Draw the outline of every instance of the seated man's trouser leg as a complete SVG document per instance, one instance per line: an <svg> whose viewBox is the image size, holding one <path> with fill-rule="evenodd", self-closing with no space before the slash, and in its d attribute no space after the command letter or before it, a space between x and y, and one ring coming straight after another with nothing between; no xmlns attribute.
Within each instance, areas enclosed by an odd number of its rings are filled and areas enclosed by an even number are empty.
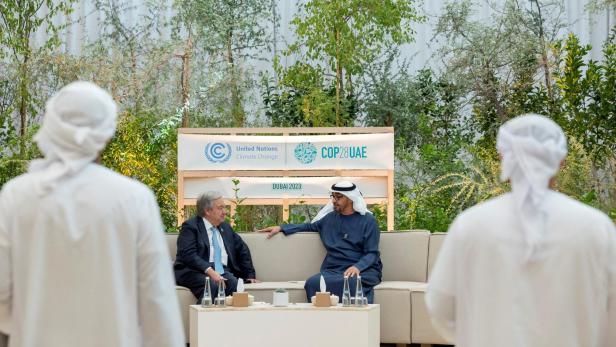
<svg viewBox="0 0 616 347"><path fill-rule="evenodd" d="M188 271L176 278L176 280L178 285L186 287L190 289L197 299L197 303L200 303L201 299L202 299L205 287L205 279L206 275L197 271ZM225 266L225 273L221 276L226 279L225 284L225 294L230 295L237 290L237 279ZM210 280L210 287L212 291L212 296L216 297L218 293L218 284Z"/></svg>
<svg viewBox="0 0 616 347"><path fill-rule="evenodd" d="M310 302L312 296L316 295L316 292L320 291L320 276L323 275L326 283L327 291L338 296L340 301L342 298L342 294L344 282L343 272L340 272L332 270L327 270L314 275L307 279L304 287L306 292L308 302ZM375 276L369 273L363 274L361 274L362 280L362 287L364 295L367 297L369 303L373 303L373 298L374 294L373 287L380 282L375 278ZM356 286L356 277L350 277L349 282L351 297L355 296Z"/></svg>

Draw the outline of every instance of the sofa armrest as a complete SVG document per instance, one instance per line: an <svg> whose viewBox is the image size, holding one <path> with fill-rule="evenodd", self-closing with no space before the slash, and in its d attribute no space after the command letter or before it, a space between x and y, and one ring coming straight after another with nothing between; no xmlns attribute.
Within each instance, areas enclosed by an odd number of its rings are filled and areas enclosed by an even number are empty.
<svg viewBox="0 0 616 347"><path fill-rule="evenodd" d="M433 326L431 320L425 301L425 295L427 287L427 283L423 285L415 287L411 290L412 312L412 319L411 317L412 324L411 329L412 327L411 335L413 343L426 344L449 344L453 345L453 342L447 340L440 336Z"/></svg>
<svg viewBox="0 0 616 347"><path fill-rule="evenodd" d="M188 288L180 286L176 286L176 293L180 307L181 316L186 340L186 343L189 343L189 306L195 304L197 299Z"/></svg>

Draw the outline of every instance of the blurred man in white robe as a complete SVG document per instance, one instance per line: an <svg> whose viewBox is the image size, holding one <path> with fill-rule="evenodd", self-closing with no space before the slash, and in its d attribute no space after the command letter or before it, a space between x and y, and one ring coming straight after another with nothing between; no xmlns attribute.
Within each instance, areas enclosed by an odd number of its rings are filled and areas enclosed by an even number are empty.
<svg viewBox="0 0 616 347"><path fill-rule="evenodd" d="M158 207L153 193L143 184L113 172L95 162L115 132L117 112L115 103L107 92L89 82L75 82L64 87L47 102L42 126L34 138L45 158L32 162L28 172L6 183L0 193L0 330L9 334L9 347L43 347L98 346L102 347L165 346L184 346L184 340L181 317L174 288L174 278Z"/></svg>
<svg viewBox="0 0 616 347"><path fill-rule="evenodd" d="M550 189L567 151L566 138L561 128L548 118L536 115L524 115L508 121L499 129L497 144L502 166L501 179L511 182L511 192L481 203L461 213L451 225L429 280L426 302L434 325L441 335L461 347L616 347L616 230L613 223L604 213Z"/></svg>

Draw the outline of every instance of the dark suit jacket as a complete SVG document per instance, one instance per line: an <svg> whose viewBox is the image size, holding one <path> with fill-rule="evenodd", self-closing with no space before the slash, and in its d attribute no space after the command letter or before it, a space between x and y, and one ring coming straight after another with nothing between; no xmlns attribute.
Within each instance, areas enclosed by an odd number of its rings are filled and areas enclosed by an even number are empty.
<svg viewBox="0 0 616 347"><path fill-rule="evenodd" d="M210 246L204 221L199 215L189 219L182 224L181 230L177 240L177 254L174 268L176 279L179 278L188 271L196 271L203 274L208 267L214 268L214 262L209 262L210 250ZM227 266L237 278L249 279L256 278L256 274L252 262L250 251L248 247L237 233L233 231L232 227L224 221L219 227L224 244L225 249L228 255Z"/></svg>

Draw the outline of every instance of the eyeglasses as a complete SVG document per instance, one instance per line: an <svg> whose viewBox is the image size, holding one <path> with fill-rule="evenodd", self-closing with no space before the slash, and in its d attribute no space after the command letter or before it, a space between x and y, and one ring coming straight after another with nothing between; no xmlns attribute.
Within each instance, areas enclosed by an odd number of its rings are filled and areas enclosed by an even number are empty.
<svg viewBox="0 0 616 347"><path fill-rule="evenodd" d="M343 198L344 196L343 194L339 194L335 195L336 194L330 194L330 197L335 200L337 201Z"/></svg>

